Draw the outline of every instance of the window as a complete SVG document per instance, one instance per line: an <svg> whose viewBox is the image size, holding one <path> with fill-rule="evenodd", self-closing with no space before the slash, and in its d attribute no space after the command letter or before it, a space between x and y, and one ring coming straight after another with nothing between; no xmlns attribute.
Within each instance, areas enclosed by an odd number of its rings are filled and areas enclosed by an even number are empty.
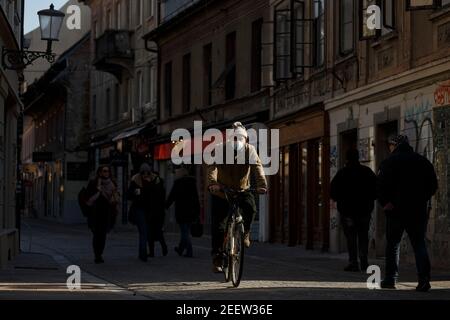
<svg viewBox="0 0 450 320"><path fill-rule="evenodd" d="M252 23L252 36L251 59L251 91L254 92L261 90L261 84L262 78L261 80L262 54L262 35L263 19L259 19Z"/></svg>
<svg viewBox="0 0 450 320"><path fill-rule="evenodd" d="M106 102L105 109L105 115L106 115L105 119L107 124L112 120L111 113L111 109L110 111L111 105L111 90L109 87L106 91L106 95L105 104Z"/></svg>
<svg viewBox="0 0 450 320"><path fill-rule="evenodd" d="M136 1L134 0L128 0L127 10L128 16L128 26L131 31L134 28L133 23L133 1Z"/></svg>
<svg viewBox="0 0 450 320"><path fill-rule="evenodd" d="M128 86L127 99L128 97L127 104L127 111L131 113L134 108L133 107L133 97L134 95L132 94L134 89L133 80L134 79L130 78L128 80L127 88Z"/></svg>
<svg viewBox="0 0 450 320"><path fill-rule="evenodd" d="M117 1L116 6L116 11L115 9L116 17L116 25L117 29L121 29L122 27L121 14L122 16L121 5L121 1Z"/></svg>
<svg viewBox="0 0 450 320"><path fill-rule="evenodd" d="M107 29L112 29L113 26L112 21L112 16L111 11L109 8L107 11L106 20L107 18L106 23Z"/></svg>
<svg viewBox="0 0 450 320"><path fill-rule="evenodd" d="M149 101L150 103L154 103L156 100L156 93L155 95L156 89L156 67L153 65L152 65L149 70L150 74L149 87L150 85L149 96Z"/></svg>
<svg viewBox="0 0 450 320"><path fill-rule="evenodd" d="M360 4L359 15L360 21L359 26L360 40L364 40L373 39L377 38L380 34L380 31L376 29L370 29L368 26L368 19L374 14L372 13L368 13L368 8L374 5L381 6L380 1L378 0L359 0Z"/></svg>
<svg viewBox="0 0 450 320"><path fill-rule="evenodd" d="M314 49L315 66L318 67L323 66L325 58L325 15L324 0L314 0L314 10L315 32L315 44Z"/></svg>
<svg viewBox="0 0 450 320"><path fill-rule="evenodd" d="M129 108L128 110L130 104L129 103L129 96L131 95L128 93L132 91L129 91L130 84L130 80L131 79L127 78L124 84L123 89L124 91L122 97L122 107L121 112L122 114L128 112Z"/></svg>
<svg viewBox="0 0 450 320"><path fill-rule="evenodd" d="M279 9L275 11L275 51L274 72L275 80L283 80L291 78L291 41L292 37L291 26L291 18L290 20L291 11L287 8L285 9Z"/></svg>
<svg viewBox="0 0 450 320"><path fill-rule="evenodd" d="M305 39L305 30L309 30L314 29L310 19L305 19L304 1L294 0L292 9L293 19L294 22L292 26L293 28L292 35L294 39L293 48L293 54L292 58L293 68L292 72L296 74L304 74L304 67L312 67L312 62L306 63L305 59L305 55L306 49L310 51L313 46L313 40L308 40L309 42Z"/></svg>
<svg viewBox="0 0 450 320"><path fill-rule="evenodd" d="M155 0L150 0L148 4L148 15L149 17L153 17L154 16L155 6Z"/></svg>
<svg viewBox="0 0 450 320"><path fill-rule="evenodd" d="M203 77L204 81L203 82L204 104L208 106L212 104L212 44L209 44L203 47Z"/></svg>
<svg viewBox="0 0 450 320"><path fill-rule="evenodd" d="M395 8L395 0L384 0L381 2L382 6L382 26L383 24L382 31L382 35L392 32L395 28L395 17L396 13Z"/></svg>
<svg viewBox="0 0 450 320"><path fill-rule="evenodd" d="M339 15L340 19L339 23L340 41L339 50L341 55L345 55L353 51L354 49L354 0L340 0L340 10Z"/></svg>
<svg viewBox="0 0 450 320"><path fill-rule="evenodd" d="M169 62L165 64L165 70L164 75L165 73L164 85L164 89L165 107L166 117L170 117L172 114L172 62Z"/></svg>
<svg viewBox="0 0 450 320"><path fill-rule="evenodd" d="M115 84L115 89L114 94L115 92L114 106L113 115L113 119L116 123L120 118L120 103L121 99L120 90L120 86L119 84Z"/></svg>
<svg viewBox="0 0 450 320"><path fill-rule="evenodd" d="M281 81L293 78L304 73L304 68L309 68L313 67L314 59L310 59L306 63L305 52L313 52L314 44L314 38L309 37L305 37L306 31L312 32L315 28L315 19L305 19L305 5L303 0L292 0L290 1L285 1L278 5L275 11L275 30L274 34L275 38L274 61L274 81Z"/></svg>
<svg viewBox="0 0 450 320"><path fill-rule="evenodd" d="M434 9L438 7L441 1L442 0L406 0L406 10L423 10Z"/></svg>
<svg viewBox="0 0 450 320"><path fill-rule="evenodd" d="M182 85L183 91L182 90L183 112L185 113L189 112L191 108L191 56L190 54L186 54L183 58L183 68L182 81L183 81Z"/></svg>
<svg viewBox="0 0 450 320"><path fill-rule="evenodd" d="M143 0L138 0L138 9L137 7L139 18L139 25L142 25L143 24L144 8L144 4Z"/></svg>
<svg viewBox="0 0 450 320"><path fill-rule="evenodd" d="M226 70L225 91L225 99L230 100L235 98L236 90L236 32L231 32L233 33L228 34L226 38Z"/></svg>
<svg viewBox="0 0 450 320"><path fill-rule="evenodd" d="M137 94L138 98L138 103L137 107L139 110L142 109L144 97L143 96L143 75L142 71L139 71L137 75L138 75L138 86L137 90L138 90Z"/></svg>

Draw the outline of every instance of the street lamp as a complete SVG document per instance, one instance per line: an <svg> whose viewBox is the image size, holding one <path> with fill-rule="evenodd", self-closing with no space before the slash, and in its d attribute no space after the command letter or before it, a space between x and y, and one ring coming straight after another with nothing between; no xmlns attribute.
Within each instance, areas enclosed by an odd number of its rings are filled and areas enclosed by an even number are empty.
<svg viewBox="0 0 450 320"><path fill-rule="evenodd" d="M53 41L59 41L59 35L65 14L55 9L52 3L49 9L42 10L38 12L40 25L41 39L47 41L47 50L44 52L39 51L17 50L13 50L3 47L2 54L2 64L5 69L14 70L21 70L32 63L39 58L45 58L50 63L54 63L56 55L51 50Z"/></svg>

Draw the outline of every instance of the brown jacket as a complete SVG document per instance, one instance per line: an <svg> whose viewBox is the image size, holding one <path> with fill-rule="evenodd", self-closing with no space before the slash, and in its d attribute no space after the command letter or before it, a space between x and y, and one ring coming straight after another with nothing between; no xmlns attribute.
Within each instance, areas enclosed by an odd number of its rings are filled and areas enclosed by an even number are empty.
<svg viewBox="0 0 450 320"><path fill-rule="evenodd" d="M254 146L246 143L246 159L245 164L219 164L209 165L207 172L208 186L216 184L224 185L230 188L238 190L246 190L250 188L250 182L251 176L255 176L257 188L263 188L267 189L267 183L261 161ZM229 151L233 151L227 144L224 148ZM224 159L226 159L226 153L224 150ZM253 159L253 162L248 160Z"/></svg>

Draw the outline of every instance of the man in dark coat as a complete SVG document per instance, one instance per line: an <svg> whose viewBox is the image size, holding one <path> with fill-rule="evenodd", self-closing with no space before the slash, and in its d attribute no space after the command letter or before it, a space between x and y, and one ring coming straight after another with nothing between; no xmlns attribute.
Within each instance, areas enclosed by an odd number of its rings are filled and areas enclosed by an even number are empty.
<svg viewBox="0 0 450 320"><path fill-rule="evenodd" d="M371 216L376 198L376 176L374 172L366 166L360 164L358 150L351 149L347 153L347 162L345 167L338 171L331 183L331 197L337 204L337 208L341 217L341 221L347 241L349 257L349 265L343 270L348 271L360 271L360 266L363 271L366 271L368 266L368 248L369 242L368 235L370 224ZM358 264L358 251L359 253L360 264Z"/></svg>
<svg viewBox="0 0 450 320"><path fill-rule="evenodd" d="M193 251L190 235L190 231L192 223L199 219L200 210L200 206L197 188L196 180L194 177L190 176L188 170L183 167L176 168L176 174L177 178L167 200L166 207L169 208L175 201L175 212L176 220L180 228L181 237L179 246L174 249L181 257L186 249L185 257L193 257Z"/></svg>
<svg viewBox="0 0 450 320"><path fill-rule="evenodd" d="M163 233L163 227L165 216L165 191L163 181L159 176L151 171L151 167L145 163L140 167L140 173L132 177L128 193L128 199L133 202L130 211L131 222L137 225L139 233L139 257L143 262L147 262L147 256L154 257L154 242L159 241L162 247L163 255L166 256L168 252ZM149 249L149 254L147 254L147 244Z"/></svg>
<svg viewBox="0 0 450 320"><path fill-rule="evenodd" d="M429 202L437 190L437 178L433 165L424 157L413 151L406 136L401 135L396 137L390 137L388 142L391 154L380 166L378 177L378 199L386 214L386 239L387 237L385 279L381 282L381 287L394 289L398 276L400 244L404 231L406 231L413 247L415 255L419 284L415 290L425 292L430 289L430 262L425 241L427 225L429 217Z"/></svg>

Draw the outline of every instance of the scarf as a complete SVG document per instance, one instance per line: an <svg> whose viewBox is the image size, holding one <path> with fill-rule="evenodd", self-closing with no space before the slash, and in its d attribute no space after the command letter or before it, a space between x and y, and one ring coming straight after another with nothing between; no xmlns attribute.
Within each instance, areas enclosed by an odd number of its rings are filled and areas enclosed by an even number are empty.
<svg viewBox="0 0 450 320"><path fill-rule="evenodd" d="M114 184L111 179L100 179L101 183L101 193L107 200L107 201L111 203L114 202L114 199L116 188Z"/></svg>

